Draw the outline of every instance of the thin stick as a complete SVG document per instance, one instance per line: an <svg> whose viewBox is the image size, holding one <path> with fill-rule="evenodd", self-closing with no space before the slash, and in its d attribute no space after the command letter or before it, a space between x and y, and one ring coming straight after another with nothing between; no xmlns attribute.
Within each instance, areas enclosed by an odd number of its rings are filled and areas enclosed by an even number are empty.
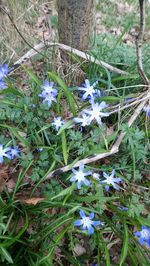
<svg viewBox="0 0 150 266"><path fill-rule="evenodd" d="M41 42L32 49L27 52L27 53L14 63L14 64L11 69L9 74L10 74L16 69L26 62L31 58L38 53L39 53L44 49L50 47L55 46L70 53L74 54L86 60L101 66L107 69L112 72L114 72L120 75L126 75L130 73L128 73L110 65L103 61L99 60L98 60L92 56L87 54L84 52L78 50L66 45L59 43L53 43L47 42L45 43Z"/></svg>

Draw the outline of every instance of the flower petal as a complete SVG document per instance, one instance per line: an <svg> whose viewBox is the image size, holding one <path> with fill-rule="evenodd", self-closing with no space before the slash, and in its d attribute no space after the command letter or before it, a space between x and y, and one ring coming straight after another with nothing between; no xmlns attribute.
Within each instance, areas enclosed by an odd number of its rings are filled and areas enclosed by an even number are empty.
<svg viewBox="0 0 150 266"><path fill-rule="evenodd" d="M94 217L94 213L91 213L89 216L90 219L92 220Z"/></svg>
<svg viewBox="0 0 150 266"><path fill-rule="evenodd" d="M93 224L95 226L97 226L101 224L101 222L99 221L93 221L92 225Z"/></svg>
<svg viewBox="0 0 150 266"><path fill-rule="evenodd" d="M83 181L83 182L86 186L90 186L90 184L91 184L89 180L85 178Z"/></svg>
<svg viewBox="0 0 150 266"><path fill-rule="evenodd" d="M90 235L94 233L94 228L91 226L88 227L88 232Z"/></svg>
<svg viewBox="0 0 150 266"><path fill-rule="evenodd" d="M81 226L83 223L81 218L80 220L76 220L74 223L74 226Z"/></svg>
<svg viewBox="0 0 150 266"><path fill-rule="evenodd" d="M85 216L85 212L82 210L81 209L79 213L81 218L84 218Z"/></svg>

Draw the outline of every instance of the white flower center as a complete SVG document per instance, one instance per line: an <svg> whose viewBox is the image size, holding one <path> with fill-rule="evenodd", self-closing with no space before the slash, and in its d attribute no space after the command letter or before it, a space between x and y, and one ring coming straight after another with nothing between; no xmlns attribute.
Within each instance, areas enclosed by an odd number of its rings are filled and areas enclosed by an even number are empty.
<svg viewBox="0 0 150 266"><path fill-rule="evenodd" d="M78 171L80 172L76 173L76 178L79 182L84 180L85 178L85 176L83 172L82 171Z"/></svg>
<svg viewBox="0 0 150 266"><path fill-rule="evenodd" d="M89 217L84 217L83 219L82 217L83 225L84 227L88 227L91 226L91 221Z"/></svg>
<svg viewBox="0 0 150 266"><path fill-rule="evenodd" d="M141 237L145 239L148 239L150 237L150 233L147 229L143 229L141 232Z"/></svg>
<svg viewBox="0 0 150 266"><path fill-rule="evenodd" d="M5 153L2 147L0 147L0 155L3 156L5 155Z"/></svg>
<svg viewBox="0 0 150 266"><path fill-rule="evenodd" d="M93 86L91 86L87 88L87 93L90 94L94 93L95 91L93 88Z"/></svg>

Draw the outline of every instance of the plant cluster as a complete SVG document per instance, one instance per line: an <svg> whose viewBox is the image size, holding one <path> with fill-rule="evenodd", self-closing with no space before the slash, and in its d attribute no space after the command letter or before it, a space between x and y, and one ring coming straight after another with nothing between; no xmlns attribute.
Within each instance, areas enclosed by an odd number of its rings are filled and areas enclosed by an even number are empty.
<svg viewBox="0 0 150 266"><path fill-rule="evenodd" d="M115 87L115 94L111 94L111 88L100 88L100 80L91 82L87 79L80 87L70 88L54 73L48 72L46 81L42 82L30 70L26 70L29 76L29 90L27 95L10 80L6 78L9 71L8 66L4 65L0 67L0 80L3 84L0 91L0 165L3 173L8 166L8 180L5 181L6 185L0 197L0 232L1 242L0 247L1 265L128 265L140 265L148 265L149 261L150 235L150 219L148 203L148 182L147 178L148 168L147 159L149 144L147 140L149 135L147 125L150 115L150 109L149 104L145 107L135 127L129 128L125 122L130 113L125 109L121 114L111 113L111 108L116 106L116 104L126 100L132 96L123 91L122 96L118 95L119 90ZM83 159L95 155L109 151L120 129L126 134L118 154L100 161L86 165ZM9 181L16 180L12 190L9 189ZM49 175L53 170L57 170L50 179ZM136 98L136 91L131 98ZM80 161L79 166L73 166ZM145 124L141 122L145 119Z"/></svg>

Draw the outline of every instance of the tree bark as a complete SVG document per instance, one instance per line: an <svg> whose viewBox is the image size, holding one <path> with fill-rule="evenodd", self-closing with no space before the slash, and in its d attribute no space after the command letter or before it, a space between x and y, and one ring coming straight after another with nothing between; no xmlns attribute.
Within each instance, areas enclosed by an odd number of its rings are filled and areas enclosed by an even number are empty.
<svg viewBox="0 0 150 266"><path fill-rule="evenodd" d="M73 47L82 51L86 51L89 47L92 30L93 23L94 13L95 0L57 0L58 10L58 26L59 42Z"/></svg>
<svg viewBox="0 0 150 266"><path fill-rule="evenodd" d="M59 42L70 46L77 49L85 52L89 49L90 45L90 37L92 36L92 32L94 19L95 4L96 0L57 0L58 22L58 32ZM61 52L61 58L63 62L62 72L67 78L68 83L78 84L82 82L84 78L83 72L76 68L73 61L71 57L67 55L63 52ZM71 68L74 72L75 73L69 74ZM71 80L70 83L69 79Z"/></svg>

